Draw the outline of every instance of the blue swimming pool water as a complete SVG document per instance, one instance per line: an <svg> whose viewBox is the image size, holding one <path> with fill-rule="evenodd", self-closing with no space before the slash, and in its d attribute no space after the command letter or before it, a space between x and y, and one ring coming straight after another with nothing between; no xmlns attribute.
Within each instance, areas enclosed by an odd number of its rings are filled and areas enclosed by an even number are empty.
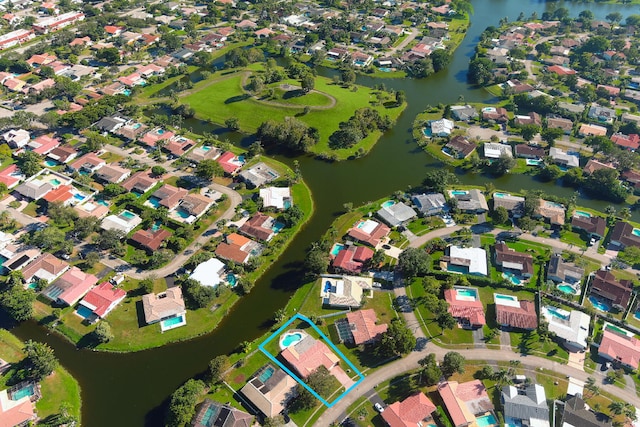
<svg viewBox="0 0 640 427"><path fill-rule="evenodd" d="M535 159L526 159L526 164L528 165L537 166L541 164L542 162L541 160Z"/></svg>
<svg viewBox="0 0 640 427"><path fill-rule="evenodd" d="M339 243L335 243L330 253L334 256L337 256L339 252L343 249L344 249L344 245L343 245Z"/></svg>
<svg viewBox="0 0 640 427"><path fill-rule="evenodd" d="M155 231L159 230L162 224L162 222L160 221L156 221L152 224L151 229L151 231L155 232Z"/></svg>
<svg viewBox="0 0 640 427"><path fill-rule="evenodd" d="M636 236L640 236L640 229L635 228L632 230L632 234Z"/></svg>
<svg viewBox="0 0 640 427"><path fill-rule="evenodd" d="M495 194L494 192L494 197L498 198L502 198L510 196L510 194L506 193L496 192Z"/></svg>
<svg viewBox="0 0 640 427"><path fill-rule="evenodd" d="M212 148L209 146L202 146L202 150L204 151L208 151Z"/></svg>
<svg viewBox="0 0 640 427"><path fill-rule="evenodd" d="M505 272L501 275L515 285L520 285L522 282L519 278L512 273L508 272Z"/></svg>
<svg viewBox="0 0 640 427"><path fill-rule="evenodd" d="M19 390L12 392L12 400L19 400L25 397L29 397L35 395L35 387L33 384L29 384L29 385Z"/></svg>
<svg viewBox="0 0 640 427"><path fill-rule="evenodd" d="M129 211L124 210L120 215L122 217L126 219L133 219L135 216L135 214Z"/></svg>
<svg viewBox="0 0 640 427"><path fill-rule="evenodd" d="M452 272L464 274L468 274L468 272L469 272L467 267L455 265L448 265L447 267L447 271Z"/></svg>
<svg viewBox="0 0 640 427"><path fill-rule="evenodd" d="M36 290L38 287L38 283L36 282L32 282L30 283L29 283L27 287L28 287L28 289Z"/></svg>
<svg viewBox="0 0 640 427"><path fill-rule="evenodd" d="M390 72L393 70L390 68L384 67L380 67L379 70L383 72Z"/></svg>
<svg viewBox="0 0 640 427"><path fill-rule="evenodd" d="M464 195L468 194L468 192L463 190L453 190L455 191L451 191L451 194L455 196L458 195Z"/></svg>
<svg viewBox="0 0 640 427"><path fill-rule="evenodd" d="M259 376L259 380L263 383L264 383L269 379L270 379L275 371L275 368L268 366Z"/></svg>
<svg viewBox="0 0 640 427"><path fill-rule="evenodd" d="M272 225L272 230L274 233L278 233L279 232L283 229L285 225L284 224L279 222L275 222L273 226Z"/></svg>
<svg viewBox="0 0 640 427"><path fill-rule="evenodd" d="M58 165L58 162L57 162L53 160L45 160L45 165L49 167L54 167Z"/></svg>
<svg viewBox="0 0 640 427"><path fill-rule="evenodd" d="M133 194L137 197L140 197L143 193L136 189L134 189L130 192Z"/></svg>
<svg viewBox="0 0 640 427"><path fill-rule="evenodd" d="M79 200L77 201L81 201L85 199L86 197L84 195L80 194L74 194L74 199Z"/></svg>
<svg viewBox="0 0 640 427"><path fill-rule="evenodd" d="M558 285L557 288L562 292L566 294L570 294L572 295L576 294L576 293L575 289L572 286L564 284L562 285Z"/></svg>
<svg viewBox="0 0 640 427"><path fill-rule="evenodd" d="M86 319L87 318L91 317L91 316L93 312L88 308L82 305L79 305L76 311L77 314L81 317Z"/></svg>
<svg viewBox="0 0 640 427"><path fill-rule="evenodd" d="M61 183L61 181L55 178L51 179L48 181L54 186L59 186Z"/></svg>
<svg viewBox="0 0 640 427"><path fill-rule="evenodd" d="M558 319L568 320L570 316L562 313L557 309L556 308L551 306L544 307L552 317L560 318Z"/></svg>
<svg viewBox="0 0 640 427"><path fill-rule="evenodd" d="M162 324L165 329L179 324L183 322L184 321L183 316L176 316L178 317L173 317L162 321Z"/></svg>
<svg viewBox="0 0 640 427"><path fill-rule="evenodd" d="M476 418L476 424L480 427L487 427L492 426L497 424L496 418L491 414Z"/></svg>
<svg viewBox="0 0 640 427"><path fill-rule="evenodd" d="M474 290L466 289L457 289L456 291L459 296L471 297L476 298L476 293Z"/></svg>
<svg viewBox="0 0 640 427"><path fill-rule="evenodd" d="M608 304L594 296L589 296L589 300L596 309L600 311L606 312L610 311L611 307Z"/></svg>
<svg viewBox="0 0 640 427"><path fill-rule="evenodd" d="M148 200L149 204L150 204L155 208L157 208L161 205L160 204L161 199L157 197L153 196L150 196Z"/></svg>
<svg viewBox="0 0 640 427"><path fill-rule="evenodd" d="M607 324L607 329L618 334L626 336L629 336L628 332L623 329L617 327L617 326L611 324Z"/></svg>
<svg viewBox="0 0 640 427"><path fill-rule="evenodd" d="M143 125L140 123L136 123L134 124L133 124L132 128L134 129L138 129Z"/></svg>
<svg viewBox="0 0 640 427"><path fill-rule="evenodd" d="M181 218L185 219L190 217L191 215L190 213L185 210L181 208L180 208L176 210L177 215Z"/></svg>
<svg viewBox="0 0 640 427"><path fill-rule="evenodd" d="M589 213L584 211L576 210L575 213L577 216L581 216L589 218L592 215Z"/></svg>
<svg viewBox="0 0 640 427"><path fill-rule="evenodd" d="M243 155L239 155L241 156L238 156L238 161L242 163L245 163L245 157Z"/></svg>
<svg viewBox="0 0 640 427"><path fill-rule="evenodd" d="M214 418L216 414L216 410L213 407L209 406L206 410L202 418L201 423L202 425L207 426L213 425Z"/></svg>
<svg viewBox="0 0 640 427"><path fill-rule="evenodd" d="M295 332L297 333L288 333L283 337L282 344L285 348L295 344L298 342L302 340L302 334Z"/></svg>
<svg viewBox="0 0 640 427"><path fill-rule="evenodd" d="M227 276L227 281L231 287L234 287L236 285L237 281L237 280L234 274L229 273Z"/></svg>
<svg viewBox="0 0 640 427"><path fill-rule="evenodd" d="M422 132L426 137L430 137L432 136L432 132L431 128L423 128Z"/></svg>
<svg viewBox="0 0 640 427"><path fill-rule="evenodd" d="M283 201L283 205L284 209L288 209L291 208L292 204L290 200L289 201L288 199Z"/></svg>
<svg viewBox="0 0 640 427"><path fill-rule="evenodd" d="M104 200L96 200L97 203L101 205L106 206L108 207L109 205L110 204L106 201Z"/></svg>
<svg viewBox="0 0 640 427"><path fill-rule="evenodd" d="M331 282L327 280L325 283L324 292L328 292L330 291L332 287Z"/></svg>
<svg viewBox="0 0 640 427"><path fill-rule="evenodd" d="M391 200L390 200L383 202L381 206L384 208L388 208L396 204L395 203L395 202Z"/></svg>
<svg viewBox="0 0 640 427"><path fill-rule="evenodd" d="M516 301L516 297L508 295L498 294L494 296L496 297L494 298L498 299L512 301Z"/></svg>
<svg viewBox="0 0 640 427"><path fill-rule="evenodd" d="M163 133L166 132L162 129L157 129L156 133L159 135L165 134Z"/></svg>

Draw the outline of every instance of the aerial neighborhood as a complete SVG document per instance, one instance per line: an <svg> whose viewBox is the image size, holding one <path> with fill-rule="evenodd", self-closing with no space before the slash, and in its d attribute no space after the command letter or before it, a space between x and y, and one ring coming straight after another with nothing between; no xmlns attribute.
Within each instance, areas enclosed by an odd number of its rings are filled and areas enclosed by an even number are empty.
<svg viewBox="0 0 640 427"><path fill-rule="evenodd" d="M146 425L187 426L432 426L638 427L640 408L640 216L640 18L637 0L611 1L610 8L520 5L527 13L501 18L482 1L267 2L213 1L98 2L14 0L0 5L0 426ZM447 93L438 81L460 84L461 75L470 95ZM465 39L474 52L457 51ZM486 17L471 27L475 14Z"/></svg>

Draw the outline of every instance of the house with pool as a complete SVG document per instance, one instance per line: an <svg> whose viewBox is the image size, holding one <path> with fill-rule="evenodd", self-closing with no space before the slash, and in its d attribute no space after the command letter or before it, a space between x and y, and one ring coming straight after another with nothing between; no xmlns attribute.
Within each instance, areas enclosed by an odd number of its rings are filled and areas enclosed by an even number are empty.
<svg viewBox="0 0 640 427"><path fill-rule="evenodd" d="M494 192L492 197L493 201L493 211L500 207L506 209L510 217L514 218L518 218L522 216L524 212L524 206L525 198L520 196L514 196L508 193Z"/></svg>
<svg viewBox="0 0 640 427"><path fill-rule="evenodd" d="M629 280L618 280L612 272L605 270L598 270L591 278L589 302L590 301L596 309L607 312L614 307L622 311L626 309L631 299L633 292L633 282Z"/></svg>
<svg viewBox="0 0 640 427"><path fill-rule="evenodd" d="M566 293L573 293L575 294L584 275L585 271L584 269L575 265L575 264L564 261L561 255L555 254L551 256L547 269L547 278L557 283L570 285L572 289L565 288L560 290Z"/></svg>
<svg viewBox="0 0 640 427"><path fill-rule="evenodd" d="M157 294L150 293L142 296L142 304L145 321L148 325L159 323L162 332L182 326L186 325L186 310L181 288L177 286L169 288L164 292Z"/></svg>
<svg viewBox="0 0 640 427"><path fill-rule="evenodd" d="M323 306L341 308L357 308L361 307L364 298L369 294L369 298L373 298L373 279L368 277L341 275L322 275L319 280L321 281L320 292L320 296L322 300Z"/></svg>
<svg viewBox="0 0 640 427"><path fill-rule="evenodd" d="M151 228L146 230L142 229L138 230L130 237L130 241L135 245L145 250L150 253L152 253L160 249L165 241L173 234L171 232L158 226L154 224Z"/></svg>
<svg viewBox="0 0 640 427"><path fill-rule="evenodd" d="M96 218L101 219L109 213L109 203L103 200L92 198L78 204L73 207L80 218L85 217L92 216Z"/></svg>
<svg viewBox="0 0 640 427"><path fill-rule="evenodd" d="M451 289L446 289L444 292L445 301L449 304L448 311L458 322L459 326L466 329L475 329L480 328L486 324L484 308L477 288L461 286L455 286Z"/></svg>
<svg viewBox="0 0 640 427"><path fill-rule="evenodd" d="M441 382L437 388L438 393L442 401L447 414L451 422L454 427L465 427L473 425L482 426L499 426L494 413L495 408L488 395L484 384L479 380L473 380L468 382L460 383L453 381Z"/></svg>
<svg viewBox="0 0 640 427"><path fill-rule="evenodd" d="M357 274L362 273L368 262L372 259L374 252L371 248L364 246L349 245L339 250L337 255L334 258L332 255L331 265L335 273Z"/></svg>
<svg viewBox="0 0 640 427"><path fill-rule="evenodd" d="M251 188L257 188L269 183L279 178L280 175L272 168L263 162L259 162L249 168L244 170L237 175L243 181Z"/></svg>
<svg viewBox="0 0 640 427"><path fill-rule="evenodd" d="M107 184L112 183L120 183L126 179L130 176L131 172L130 170L119 166L115 164L109 164L100 168L95 174L95 178L100 181Z"/></svg>
<svg viewBox="0 0 640 427"><path fill-rule="evenodd" d="M516 296L494 293L494 301L496 313L496 323L503 328L530 331L538 328L538 318L534 302L525 300L519 301Z"/></svg>
<svg viewBox="0 0 640 427"><path fill-rule="evenodd" d="M132 175L126 180L122 183L122 187L126 189L127 191L135 194L139 196L151 190L159 181L153 178L150 171L141 171Z"/></svg>
<svg viewBox="0 0 640 427"><path fill-rule="evenodd" d="M550 224L559 226L564 225L565 221L565 216L566 210L564 206L558 203L553 202L542 199L540 199L538 207L535 210L534 216L539 218L543 218L549 221Z"/></svg>
<svg viewBox="0 0 640 427"><path fill-rule="evenodd" d="M402 202L395 202L390 200L383 203L381 208L377 212L377 216L381 218L385 223L392 227L402 226L417 216L417 213L409 206Z"/></svg>
<svg viewBox="0 0 640 427"><path fill-rule="evenodd" d="M628 246L633 246L640 247L640 229L635 228L630 224L619 220L615 225L610 237L610 243L616 250L621 250Z"/></svg>
<svg viewBox="0 0 640 427"><path fill-rule="evenodd" d="M231 233L225 237L224 241L220 242L216 248L215 253L219 258L239 264L244 264L253 256L257 256L263 251L263 245L237 233Z"/></svg>
<svg viewBox="0 0 640 427"><path fill-rule="evenodd" d="M177 209L169 213L169 216L179 222L191 224L207 212L214 204L214 198L209 197L209 193L206 189L202 189L203 194L199 193L190 193L185 196Z"/></svg>
<svg viewBox="0 0 640 427"><path fill-rule="evenodd" d="M77 313L82 317L90 321L94 321L98 319L103 319L119 304L123 301L126 296L126 290L119 288L108 282L104 282L89 291L79 303Z"/></svg>
<svg viewBox="0 0 640 427"><path fill-rule="evenodd" d="M284 210L290 208L293 204L290 188L288 187L267 187L259 189L259 195L263 202L263 208L274 208L278 210Z"/></svg>
<svg viewBox="0 0 640 427"><path fill-rule="evenodd" d="M376 248L390 232L390 228L386 225L380 222L370 219L361 219L356 222L353 227L348 230L347 235L352 238L362 243L369 245Z"/></svg>
<svg viewBox="0 0 640 427"><path fill-rule="evenodd" d="M239 228L239 232L251 238L264 242L268 242L275 236L276 232L283 228L284 224L278 222L272 217L263 213L257 212Z"/></svg>
<svg viewBox="0 0 640 427"><path fill-rule="evenodd" d="M488 212L488 205L484 195L479 189L472 189L470 190L451 190L448 192L449 198L453 198L456 199L458 209L463 212L467 213L480 214Z"/></svg>
<svg viewBox="0 0 640 427"><path fill-rule="evenodd" d="M488 271L486 251L481 248L450 246L447 249L448 255L441 257L440 262L442 268L449 272L483 276L487 276Z"/></svg>
<svg viewBox="0 0 640 427"><path fill-rule="evenodd" d="M605 322L601 341L598 347L598 355L609 361L613 362L617 366L621 366L633 370L637 369L640 362L640 341L631 332Z"/></svg>
<svg viewBox="0 0 640 427"><path fill-rule="evenodd" d="M215 287L224 281L225 274L225 264L216 258L214 257L200 264L199 263L188 278L198 281L202 286Z"/></svg>
<svg viewBox="0 0 640 427"><path fill-rule="evenodd" d="M253 424L253 416L243 411L237 409L226 404L222 404L206 398L202 403L197 406L195 414L190 425L193 427L251 427Z"/></svg>
<svg viewBox="0 0 640 427"><path fill-rule="evenodd" d="M218 158L221 154L221 150L215 147L208 145L204 145L196 147L187 154L187 159L193 162L198 163L204 160L214 160Z"/></svg>
<svg viewBox="0 0 640 427"><path fill-rule="evenodd" d="M457 159L466 159L469 155L475 151L477 147L475 143L470 141L466 137L458 135L449 140L449 141L443 148L443 152L448 155Z"/></svg>
<svg viewBox="0 0 640 427"><path fill-rule="evenodd" d="M82 156L76 160L71 163L67 164L67 169L71 172L78 172L78 173L90 175L94 173L102 167L106 165L105 160L101 159L96 153L91 152Z"/></svg>
<svg viewBox="0 0 640 427"><path fill-rule="evenodd" d="M39 386L34 383L20 383L10 389L0 390L0 425L7 426L23 426L32 425L38 418L35 409L35 401L39 396Z"/></svg>
<svg viewBox="0 0 640 427"><path fill-rule="evenodd" d="M575 211L572 217L571 224L573 229L585 232L589 238L603 239L606 233L606 220L601 217L589 214L588 212Z"/></svg>
<svg viewBox="0 0 640 427"><path fill-rule="evenodd" d="M48 283L52 282L69 269L70 265L65 261L61 260L49 253L44 253L32 262L26 267L22 269L23 279L29 288L33 282L37 282L39 280L44 280Z"/></svg>
<svg viewBox="0 0 640 427"><path fill-rule="evenodd" d="M502 271L502 277L508 280L515 285L521 285L523 280L527 280L531 278L534 272L533 257L529 254L518 252L508 247L506 243L502 242L499 242L494 245L495 257L495 263Z"/></svg>
<svg viewBox="0 0 640 427"><path fill-rule="evenodd" d="M424 393L420 392L401 401L397 401L386 407L381 414L383 419L389 427L426 426L436 425L432 415L437 408Z"/></svg>
<svg viewBox="0 0 640 427"><path fill-rule="evenodd" d="M43 291L41 293L44 297L55 303L68 306L72 306L78 302L83 296L85 296L98 281L98 278L92 274L86 273L74 266L68 270Z"/></svg>
<svg viewBox="0 0 640 427"><path fill-rule="evenodd" d="M445 198L443 194L439 193L432 193L426 194L417 194L413 195L411 199L413 204L418 210L421 214L425 216L429 216L441 214L445 211L447 206Z"/></svg>
<svg viewBox="0 0 640 427"><path fill-rule="evenodd" d="M526 426L549 427L549 409L544 388L538 384L532 384L522 387L517 387L513 385L508 385L503 388L501 395L501 401L503 405L504 413L505 425L512 426Z"/></svg>
<svg viewBox="0 0 640 427"><path fill-rule="evenodd" d="M584 352L588 347L587 339L590 335L589 331L590 327L590 316L580 311L574 310L568 311L551 306L546 306L541 308L541 314L548 323L548 330L553 333L562 340L566 348L570 351L577 352Z"/></svg>
<svg viewBox="0 0 640 427"><path fill-rule="evenodd" d="M100 227L104 230L113 230L120 231L124 235L128 234L135 228L142 223L142 219L136 214L128 210L125 210L116 215L109 215L102 220Z"/></svg>
<svg viewBox="0 0 640 427"><path fill-rule="evenodd" d="M153 193L144 204L154 209L161 207L165 208L169 211L176 209L184 197L189 193L188 190L180 188L167 184L165 184Z"/></svg>
<svg viewBox="0 0 640 427"><path fill-rule="evenodd" d="M295 394L296 387L298 383L281 369L270 364L267 364L254 373L249 380L239 392L266 417L272 417L276 416L284 411L287 403Z"/></svg>

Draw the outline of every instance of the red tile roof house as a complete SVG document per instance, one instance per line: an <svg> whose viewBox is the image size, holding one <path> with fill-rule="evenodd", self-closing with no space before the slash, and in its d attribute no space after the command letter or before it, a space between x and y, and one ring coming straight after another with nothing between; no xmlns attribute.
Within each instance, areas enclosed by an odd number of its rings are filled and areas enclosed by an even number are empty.
<svg viewBox="0 0 640 427"><path fill-rule="evenodd" d="M438 392L442 400L447 413L448 413L454 427L465 427L476 423L476 416L480 416L488 414L494 410L494 406L491 402L484 386L480 380L474 380L464 383L460 383L453 381L444 382L438 385Z"/></svg>
<svg viewBox="0 0 640 427"><path fill-rule="evenodd" d="M533 330L537 328L538 324L538 319L534 302L530 301L518 301L517 297L499 294L494 293L494 300L496 308L496 321L500 326L514 329L529 330Z"/></svg>
<svg viewBox="0 0 640 427"><path fill-rule="evenodd" d="M141 171L136 173L123 182L122 185L127 191L132 192L134 191L138 193L143 194L152 189L158 182L157 180L151 177L151 171Z"/></svg>
<svg viewBox="0 0 640 427"><path fill-rule="evenodd" d="M126 297L126 291L122 289L117 288L108 282L104 282L89 291L79 304L91 310L93 315L99 318L104 318Z"/></svg>
<svg viewBox="0 0 640 427"><path fill-rule="evenodd" d="M226 152L216 159L216 160L222 167L225 172L230 175L234 175L243 165L235 154L231 152Z"/></svg>
<svg viewBox="0 0 640 427"><path fill-rule="evenodd" d="M605 328L601 342L598 349L598 355L606 359L625 366L633 370L637 369L640 361L640 342L637 338L628 336L612 331L608 328Z"/></svg>
<svg viewBox="0 0 640 427"><path fill-rule="evenodd" d="M193 140L180 136L175 136L162 148L176 158L181 156L191 149L196 144Z"/></svg>
<svg viewBox="0 0 640 427"><path fill-rule="evenodd" d="M530 278L533 274L534 270L533 265L533 257L529 254L520 253L508 247L503 241L494 245L495 255L495 263L502 268L502 271L510 271L517 272L522 278Z"/></svg>
<svg viewBox="0 0 640 427"><path fill-rule="evenodd" d="M18 169L17 165L13 164L4 169L0 173L0 182L5 184L10 190L19 184L21 180L25 178L24 174Z"/></svg>
<svg viewBox="0 0 640 427"><path fill-rule="evenodd" d="M617 249L621 250L628 246L633 246L640 247L640 237L634 233L634 227L630 224L622 221L618 221L615 225L610 237L610 244L617 247Z"/></svg>
<svg viewBox="0 0 640 427"><path fill-rule="evenodd" d="M476 144L470 141L463 136L457 135L450 140L445 146L449 151L452 156L459 159L463 159L469 156L477 148Z"/></svg>
<svg viewBox="0 0 640 427"><path fill-rule="evenodd" d="M627 308L633 292L633 282L629 280L617 280L611 272L604 270L598 270L591 280L590 293L610 301L613 305L623 310Z"/></svg>
<svg viewBox="0 0 640 427"><path fill-rule="evenodd" d="M158 141L168 140L169 139L176 135L172 131L167 131L161 128L157 128L146 133L140 140L144 144L152 148L156 148L156 145Z"/></svg>
<svg viewBox="0 0 640 427"><path fill-rule="evenodd" d="M571 224L574 229L583 230L588 234L590 238L595 237L600 239L604 238L606 227L606 222L604 218L596 216L592 216L588 217L581 215L573 215Z"/></svg>
<svg viewBox="0 0 640 427"><path fill-rule="evenodd" d="M587 163L583 169L583 172L588 175L589 175L598 170L605 169L616 169L614 165L611 163L606 164L592 158Z"/></svg>
<svg viewBox="0 0 640 427"><path fill-rule="evenodd" d="M455 287L452 289L446 289L444 292L445 301L449 304L448 311L453 317L457 319L461 327L475 329L484 326L486 322L483 305L479 298L478 289L463 287ZM471 290L475 292L476 298L465 295ZM467 292L459 292L462 290Z"/></svg>
<svg viewBox="0 0 640 427"><path fill-rule="evenodd" d="M85 171L89 173L93 173L102 167L106 165L106 162L94 153L88 153L71 163L67 167L71 172L79 171Z"/></svg>
<svg viewBox="0 0 640 427"><path fill-rule="evenodd" d="M30 283L39 279L46 280L49 284L69 269L69 265L66 261L61 260L49 253L44 253L26 267L21 270L25 283Z"/></svg>
<svg viewBox="0 0 640 427"><path fill-rule="evenodd" d="M140 229L131 236L130 240L135 243L139 246L151 252L157 251L161 247L162 243L173 234L167 230L163 229L159 229L155 231L149 230L144 230Z"/></svg>
<svg viewBox="0 0 640 427"><path fill-rule="evenodd" d="M188 190L175 187L169 184L165 184L160 188L153 193L151 197L159 199L158 204L163 207L167 208L168 210L172 210L178 207L183 198L188 194ZM148 201L144 203L149 203Z"/></svg>
<svg viewBox="0 0 640 427"><path fill-rule="evenodd" d="M65 273L42 292L42 295L51 300L60 304L71 306L77 302L95 285L98 280L96 276L82 272L80 269L74 266Z"/></svg>
<svg viewBox="0 0 640 427"><path fill-rule="evenodd" d="M241 233L259 240L266 242L270 241L276 233L271 228L274 222L273 218L267 215L258 212L241 226L239 230Z"/></svg>
<svg viewBox="0 0 640 427"><path fill-rule="evenodd" d="M622 173L622 178L626 181L631 184L636 188L640 188L640 173L636 171L633 170L629 170Z"/></svg>
<svg viewBox="0 0 640 427"><path fill-rule="evenodd" d="M509 119L507 110L501 107L497 107L499 108L495 108L495 111L491 110L483 111L482 114L483 119L488 121L492 120L498 123L506 123Z"/></svg>
<svg viewBox="0 0 640 427"><path fill-rule="evenodd" d="M351 334L351 341L356 345L364 345L373 343L379 341L388 328L388 324L376 324L377 320L375 310L371 309L366 309L364 310L359 310L347 313L346 317L346 321L349 326L349 330Z"/></svg>
<svg viewBox="0 0 640 427"><path fill-rule="evenodd" d="M435 405L431 401L424 393L420 392L405 399L405 400L396 402L388 406L381 415L384 420L389 427L410 427L436 425L431 415L436 409Z"/></svg>
<svg viewBox="0 0 640 427"><path fill-rule="evenodd" d="M251 240L236 233L232 233L226 237L226 242L221 242L215 250L216 255L220 258L240 264L246 263L249 259L251 255L247 249L248 249Z"/></svg>
<svg viewBox="0 0 640 427"><path fill-rule="evenodd" d="M43 199L49 203L61 203L66 205L73 199L73 195L72 191L73 187L69 185L60 185L60 186L50 191L42 197Z"/></svg>
<svg viewBox="0 0 640 427"><path fill-rule="evenodd" d="M17 427L30 425L34 425L38 418L38 417L34 410L35 406L31 400L31 396L23 396L22 398L15 400L9 399L7 389L0 391L0 425L5 426Z"/></svg>
<svg viewBox="0 0 640 427"><path fill-rule="evenodd" d="M640 146L640 135L634 134L626 135L619 132L612 135L610 139L615 144L621 148L633 151L637 150Z"/></svg>
<svg viewBox="0 0 640 427"><path fill-rule="evenodd" d="M42 135L30 141L27 145L32 151L40 155L46 155L56 148L60 145L60 139L46 135Z"/></svg>
<svg viewBox="0 0 640 427"><path fill-rule="evenodd" d="M364 220L360 220L350 229L349 229L347 234L354 239L361 242L369 245L375 248L390 232L390 228L385 224L369 219Z"/></svg>
<svg viewBox="0 0 640 427"><path fill-rule="evenodd" d="M331 265L336 272L360 273L363 271L365 264L374 256L374 251L368 247L362 246L351 246L347 248L340 250L335 258L332 260Z"/></svg>

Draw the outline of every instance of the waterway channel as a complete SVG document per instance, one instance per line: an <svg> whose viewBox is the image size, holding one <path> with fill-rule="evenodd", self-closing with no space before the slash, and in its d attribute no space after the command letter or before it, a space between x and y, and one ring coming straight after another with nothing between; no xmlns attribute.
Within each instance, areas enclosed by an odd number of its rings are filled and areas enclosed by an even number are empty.
<svg viewBox="0 0 640 427"><path fill-rule="evenodd" d="M397 190L418 186L428 169L445 167L428 156L411 140L410 129L414 117L428 105L458 102L460 95L468 102L486 102L492 99L486 91L468 86L466 82L466 69L479 35L489 25L497 25L499 19L505 16L514 21L521 11L528 17L534 10L540 17L550 3L568 8L572 17L588 7L600 20L613 11L619 11L625 16L640 12L637 6L586 4L574 2L531 0L472 0L475 10L470 28L447 70L423 80L401 79L379 80L361 76L357 82L368 86L384 82L387 87L405 91L409 105L393 129L385 134L374 149L364 158L346 162L328 163L305 156L297 157L304 179L311 188L316 206L316 214L283 255L262 278L249 295L243 298L213 333L196 339L142 352L127 354L112 354L80 350L33 322L26 322L11 330L22 340L32 339L46 342L53 347L62 364L78 379L82 387L83 409L83 425L94 427L133 426L161 426L168 396L184 381L205 370L209 360L217 355L231 352L241 341L253 339L263 334L270 325L269 320L277 309L282 308L291 294L301 283L300 265L309 244L320 237L341 210L344 203L351 202L356 205L383 197ZM496 188L513 191L538 187L551 195L570 196L573 189L537 182L527 176L507 175L494 181ZM462 183L483 184L488 178L480 175L459 175ZM608 203L580 198L579 204L602 210ZM291 164L295 158L276 154L278 159ZM239 142L240 137L231 135L232 141Z"/></svg>

